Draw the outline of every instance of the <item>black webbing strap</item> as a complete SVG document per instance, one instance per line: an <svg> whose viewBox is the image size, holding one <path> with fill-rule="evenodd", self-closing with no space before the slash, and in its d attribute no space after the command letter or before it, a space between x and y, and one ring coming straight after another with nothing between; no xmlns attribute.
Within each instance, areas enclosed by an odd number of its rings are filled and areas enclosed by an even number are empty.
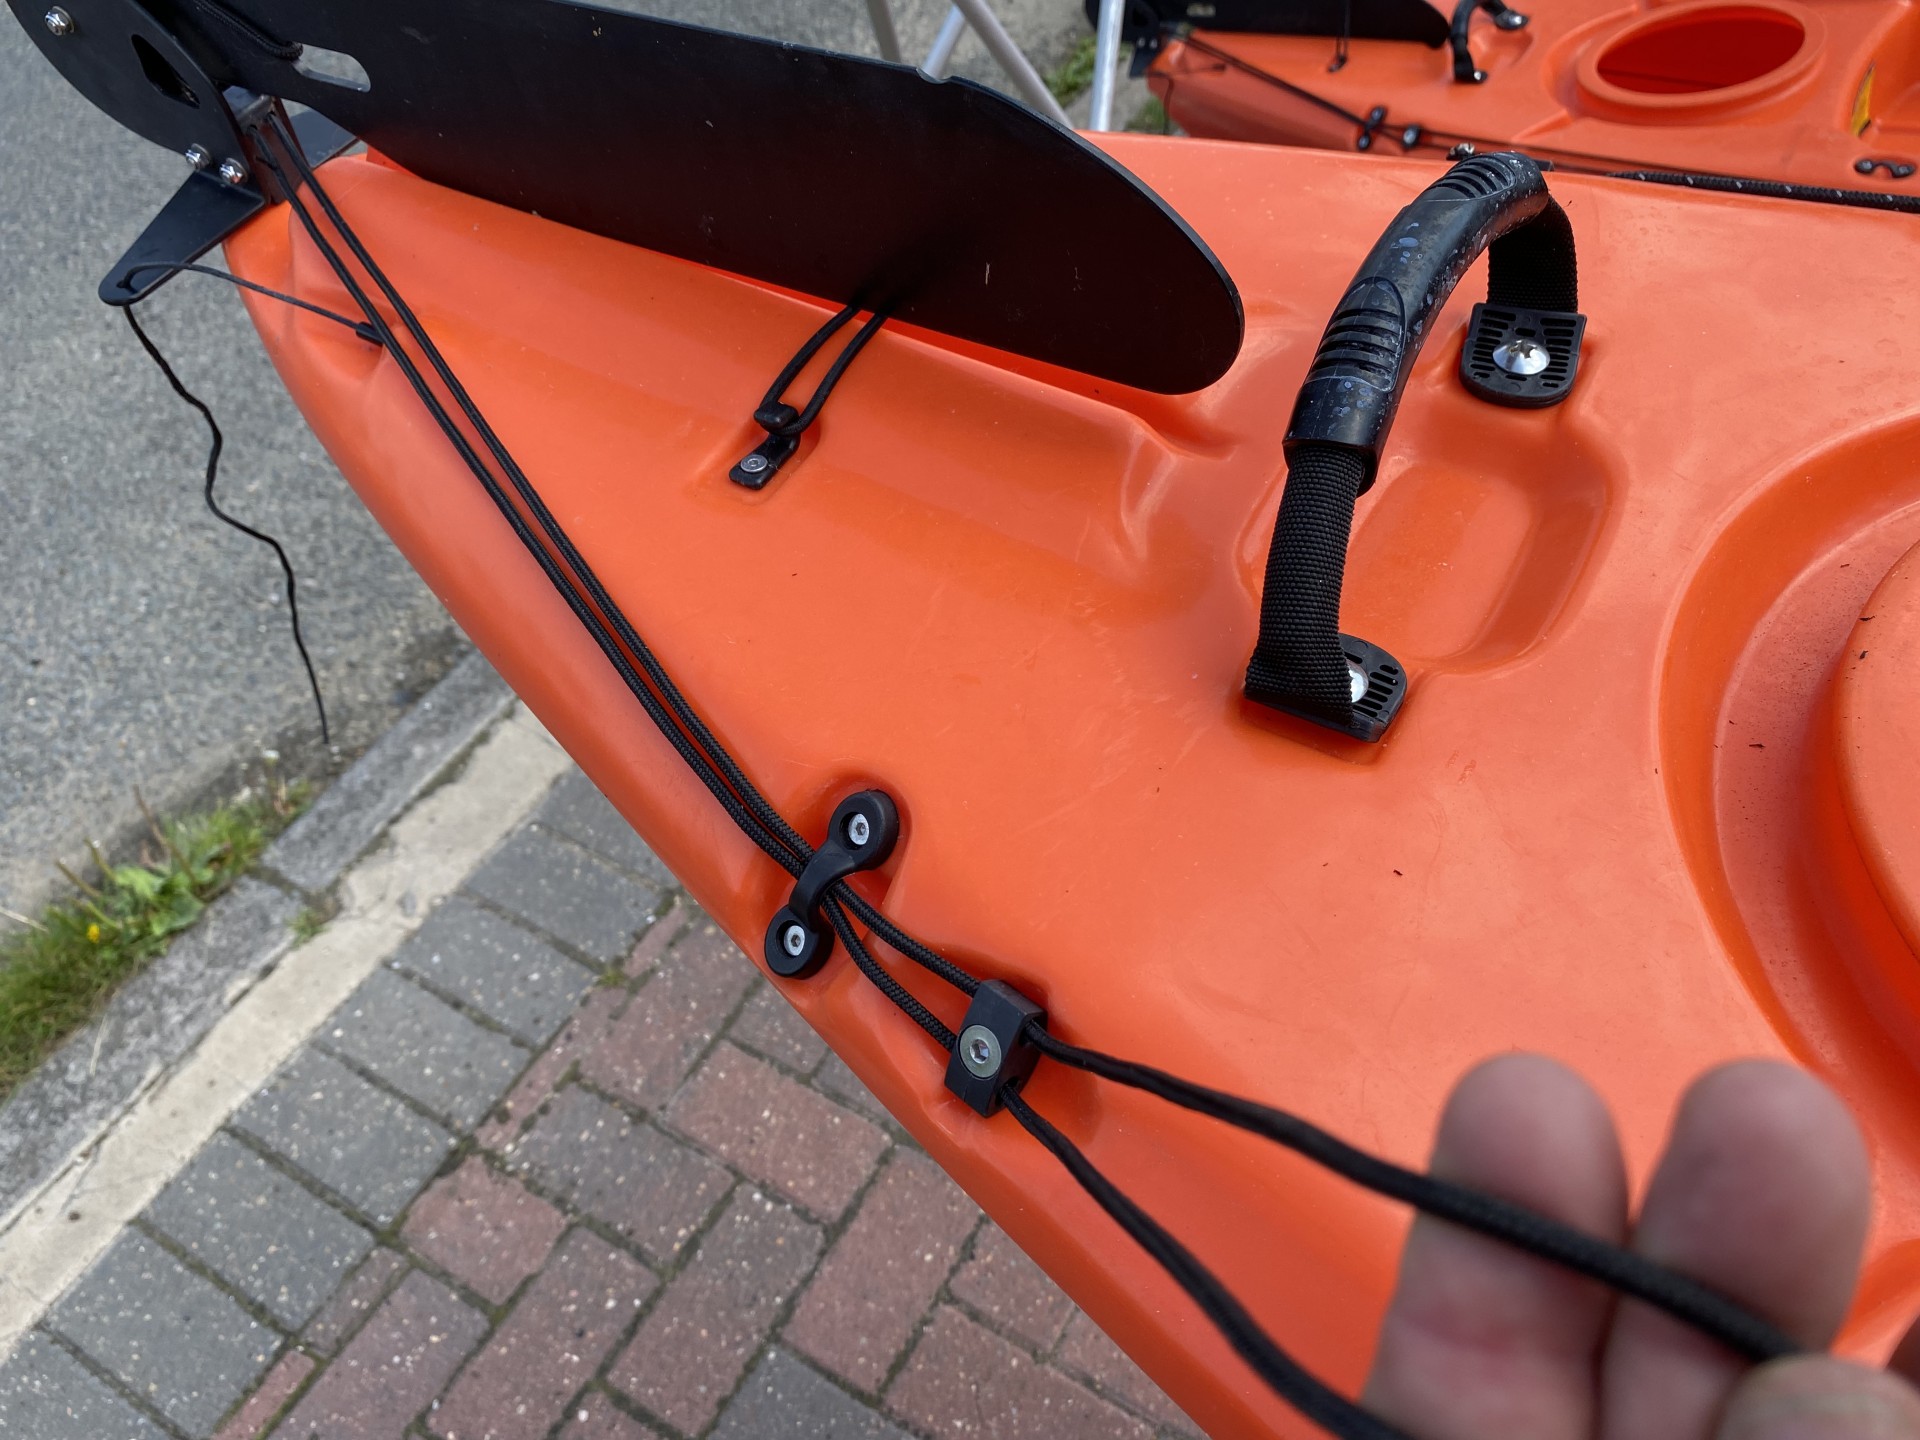
<svg viewBox="0 0 1920 1440"><path fill-rule="evenodd" d="M1310 710L1344 729L1352 717L1351 677L1339 640L1339 618L1348 544L1356 502L1367 473L1362 455L1330 445L1308 442L1289 454L1287 479L1268 556L1261 602L1259 637L1246 671L1245 694L1260 703Z"/></svg>
<svg viewBox="0 0 1920 1440"><path fill-rule="evenodd" d="M1577 274L1572 227L1532 161L1516 154L1490 154L1464 160L1401 211L1357 274L1326 328L1296 403L1286 440L1287 477L1267 559L1257 641L1245 673L1244 692L1249 699L1370 740L1381 730L1356 714L1357 689L1364 691L1366 667L1351 659L1339 629L1340 602L1356 498L1370 486L1408 374L1434 318L1464 271L1483 249L1490 250L1488 304L1548 311L1577 310Z"/></svg>

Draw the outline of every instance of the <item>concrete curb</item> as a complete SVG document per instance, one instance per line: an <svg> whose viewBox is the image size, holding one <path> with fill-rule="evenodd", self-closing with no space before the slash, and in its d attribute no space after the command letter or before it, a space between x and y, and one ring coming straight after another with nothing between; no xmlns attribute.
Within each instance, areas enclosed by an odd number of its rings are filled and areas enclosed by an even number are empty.
<svg viewBox="0 0 1920 1440"><path fill-rule="evenodd" d="M14 1223L22 1210L204 1038L220 1018L285 954L292 940L289 925L303 902L267 877L245 879L210 908L199 924L117 994L98 1018L67 1042L0 1106L0 1234ZM477 652L463 661L337 781L269 850L262 863L311 894L329 890L350 863L512 704L512 694Z"/></svg>

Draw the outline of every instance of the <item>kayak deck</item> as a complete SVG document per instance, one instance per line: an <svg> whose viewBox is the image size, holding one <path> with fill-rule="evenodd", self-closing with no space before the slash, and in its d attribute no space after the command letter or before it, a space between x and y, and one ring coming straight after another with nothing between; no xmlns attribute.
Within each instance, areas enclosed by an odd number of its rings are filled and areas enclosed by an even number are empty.
<svg viewBox="0 0 1920 1440"><path fill-rule="evenodd" d="M1344 627L1390 645L1412 676L1406 707L1384 745L1363 747L1239 699L1279 487L1285 409L1356 262L1428 168L1225 145L1101 137L1213 245L1242 290L1248 338L1227 378L1190 397L1155 396L890 325L848 371L796 459L760 493L726 478L761 435L750 416L769 380L828 313L816 302L440 189L368 158L332 162L329 187L582 551L719 737L787 817L814 838L845 793L880 785L899 802L904 832L886 869L855 882L912 932L1038 998L1067 1037L1294 1110L1355 1142L1419 1165L1443 1094L1462 1067L1516 1046L1551 1054L1589 1075L1619 1114L1634 1173L1644 1176L1676 1095L1700 1068L1738 1054L1790 1055L1817 1067L1860 1112L1876 1156L1879 1214L1851 1344L1872 1349L1920 1296L1910 1241L1920 1237L1920 970L1904 933L1864 861L1833 756L1830 682L1866 601L1920 534L1920 351L1913 296L1880 282L1920 261L1920 235L1904 217L1776 205L1754 226L1755 203L1554 176L1579 240L1587 345L1576 393L1551 411L1499 410L1463 393L1453 371L1472 295L1456 296L1427 343L1352 541ZM752 954L791 882L735 831L629 697L383 355L334 324L248 299L286 385L351 483L467 632L700 901ZM1406 1216L1292 1158L1143 1097L1043 1066L1031 1097L1233 1286L1280 1343L1337 1385L1363 1374ZM942 1088L943 1057L841 958L783 990L926 1147L1214 1435L1304 1434L1176 1290L1008 1119L982 1122ZM280 206L229 242L236 274L341 309L348 298ZM951 1024L960 998L904 977Z"/></svg>

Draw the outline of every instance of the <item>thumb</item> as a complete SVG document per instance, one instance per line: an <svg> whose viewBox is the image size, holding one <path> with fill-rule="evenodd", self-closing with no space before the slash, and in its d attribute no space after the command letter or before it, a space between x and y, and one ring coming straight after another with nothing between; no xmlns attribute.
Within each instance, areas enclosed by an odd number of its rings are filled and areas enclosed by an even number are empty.
<svg viewBox="0 0 1920 1440"><path fill-rule="evenodd" d="M1920 1440L1920 1393L1898 1376L1821 1355L1790 1358L1765 1365L1747 1375L1731 1395L1714 1440Z"/></svg>

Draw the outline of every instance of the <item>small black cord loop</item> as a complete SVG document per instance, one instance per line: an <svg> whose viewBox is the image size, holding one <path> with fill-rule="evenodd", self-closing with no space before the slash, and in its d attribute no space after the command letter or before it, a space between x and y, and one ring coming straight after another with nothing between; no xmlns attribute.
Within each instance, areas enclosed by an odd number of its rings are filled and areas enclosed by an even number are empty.
<svg viewBox="0 0 1920 1440"><path fill-rule="evenodd" d="M797 450L800 437L813 423L852 362L888 318L883 310L876 310L840 351L804 406L797 408L783 398L785 393L816 354L860 312L859 304L849 304L824 323L800 348L772 384L754 414L754 422L767 432L767 439L733 467L729 478L746 488L758 490L765 487Z"/></svg>
<svg viewBox="0 0 1920 1440"><path fill-rule="evenodd" d="M318 716L323 746L331 746L330 729L320 684L303 636L297 597L295 573L286 551L276 537L250 526L221 509L215 493L224 438L209 406L188 390L139 321L132 305L121 308L138 342L159 369L177 396L202 415L212 437L206 465L203 495L208 509L218 520L273 549L284 575L293 640L306 673Z"/></svg>
<svg viewBox="0 0 1920 1440"><path fill-rule="evenodd" d="M190 273L214 277L235 286L335 322L351 330L360 338L372 344L380 344L380 338L373 326L292 295L272 289L215 267L186 262L148 262L129 267L124 275L131 288L132 276L148 271L162 270L172 273Z"/></svg>

